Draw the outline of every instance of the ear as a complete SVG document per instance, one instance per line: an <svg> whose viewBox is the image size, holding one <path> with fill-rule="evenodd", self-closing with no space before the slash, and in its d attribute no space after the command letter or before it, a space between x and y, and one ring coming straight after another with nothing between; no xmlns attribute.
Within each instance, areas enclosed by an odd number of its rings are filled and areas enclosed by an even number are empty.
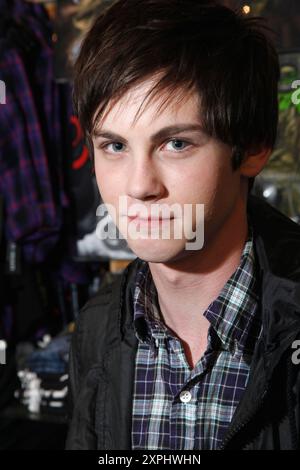
<svg viewBox="0 0 300 470"><path fill-rule="evenodd" d="M255 177L260 173L267 163L272 152L272 149L268 148L264 148L259 150L253 151L249 151L244 158L240 167L240 174L247 177Z"/></svg>

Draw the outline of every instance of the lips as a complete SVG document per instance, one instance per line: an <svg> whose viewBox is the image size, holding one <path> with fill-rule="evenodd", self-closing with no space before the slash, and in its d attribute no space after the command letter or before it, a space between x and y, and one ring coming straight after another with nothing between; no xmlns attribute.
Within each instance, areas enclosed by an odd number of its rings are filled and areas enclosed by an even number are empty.
<svg viewBox="0 0 300 470"><path fill-rule="evenodd" d="M160 221L171 220L174 218L172 217L165 218L159 217L153 217L149 216L148 218L142 218L137 215L133 216L129 216L127 217L131 220L136 220L146 222L157 221L155 222Z"/></svg>

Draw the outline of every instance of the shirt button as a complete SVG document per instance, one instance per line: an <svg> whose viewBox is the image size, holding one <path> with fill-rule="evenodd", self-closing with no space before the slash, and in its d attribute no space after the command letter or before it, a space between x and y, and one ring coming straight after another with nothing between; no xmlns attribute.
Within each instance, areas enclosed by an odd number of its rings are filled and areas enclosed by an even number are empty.
<svg viewBox="0 0 300 470"><path fill-rule="evenodd" d="M188 391L182 391L180 394L180 398L181 402L186 403L187 403L191 400L192 396L190 392Z"/></svg>

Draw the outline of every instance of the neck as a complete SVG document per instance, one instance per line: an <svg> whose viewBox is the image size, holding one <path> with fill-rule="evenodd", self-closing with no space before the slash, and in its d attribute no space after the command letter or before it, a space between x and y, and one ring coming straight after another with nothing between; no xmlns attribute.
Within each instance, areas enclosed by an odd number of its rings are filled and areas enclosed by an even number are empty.
<svg viewBox="0 0 300 470"><path fill-rule="evenodd" d="M224 222L222 226L217 229L215 235L210 237L202 249L195 252L188 251L179 259L165 263L148 263L157 291L161 310L167 324L174 325L189 320L189 325L194 317L198 319L202 317L198 312L205 311L211 302L217 297L224 285L239 265L241 256L247 236L248 230L246 207L243 201L239 200L235 209Z"/></svg>

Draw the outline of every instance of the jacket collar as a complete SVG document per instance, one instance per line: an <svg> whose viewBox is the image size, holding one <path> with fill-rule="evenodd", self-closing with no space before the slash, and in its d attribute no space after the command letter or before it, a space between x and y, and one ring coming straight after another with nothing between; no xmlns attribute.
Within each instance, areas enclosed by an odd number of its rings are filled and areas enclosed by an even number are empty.
<svg viewBox="0 0 300 470"><path fill-rule="evenodd" d="M300 283L300 226L295 223L260 198L251 195L248 200L248 212L251 218L255 233L256 246L259 257L260 266L265 272L269 272L283 279L289 279Z"/></svg>
<svg viewBox="0 0 300 470"><path fill-rule="evenodd" d="M272 379L274 371L286 351L290 349L295 338L299 335L300 329L300 227L262 200L251 196L248 201L248 212L252 220L257 258L260 270L260 303L263 327L262 336L256 345L251 366L248 384L244 394L234 414L221 448L234 448L234 441L243 427L246 436L247 430L246 424L262 404ZM290 356L287 361L291 361Z"/></svg>
<svg viewBox="0 0 300 470"><path fill-rule="evenodd" d="M255 248L258 260L261 291L260 296L263 327L263 344L266 379L270 378L273 371L284 351L291 347L293 341L300 331L300 227L261 199L251 196L248 201L248 212L251 218L254 232Z"/></svg>

